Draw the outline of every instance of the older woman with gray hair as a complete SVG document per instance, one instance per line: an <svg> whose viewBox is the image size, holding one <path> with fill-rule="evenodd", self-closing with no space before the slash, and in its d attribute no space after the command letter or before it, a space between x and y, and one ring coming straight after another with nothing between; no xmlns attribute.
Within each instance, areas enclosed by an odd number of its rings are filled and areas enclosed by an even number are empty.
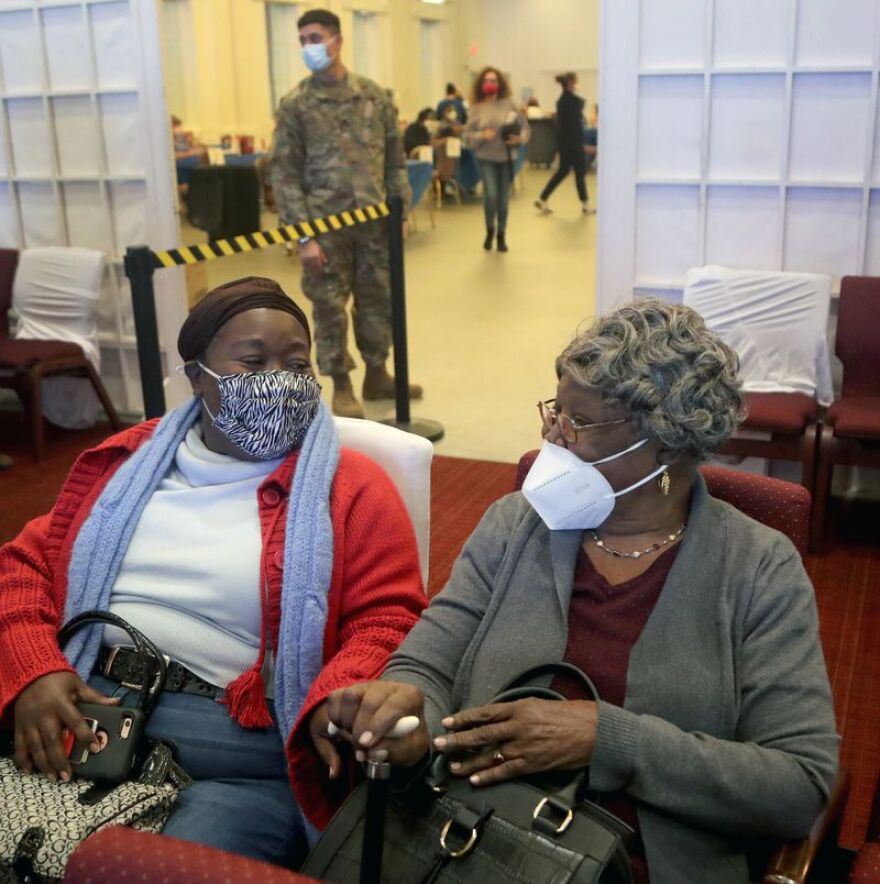
<svg viewBox="0 0 880 884"><path fill-rule="evenodd" d="M545 442L522 488L493 504L469 539L446 585L392 658L381 681L352 686L330 697L329 718L351 733L361 752L412 764L432 748L450 756L452 771L479 786L538 772L590 767L590 788L604 794L605 806L633 825L639 836L632 861L637 880L655 882L748 882L748 847L757 839L794 839L805 835L824 806L836 772L838 742L812 587L790 540L709 495L697 467L732 434L742 415L737 357L691 309L648 298L620 307L577 336L556 360L556 398L539 404ZM491 705L490 700L513 676L530 667L557 661L573 662L594 680L601 698L598 702L557 677L553 685L568 701L534 699ZM403 714L419 714L424 726L404 740L383 738L395 720Z"/></svg>

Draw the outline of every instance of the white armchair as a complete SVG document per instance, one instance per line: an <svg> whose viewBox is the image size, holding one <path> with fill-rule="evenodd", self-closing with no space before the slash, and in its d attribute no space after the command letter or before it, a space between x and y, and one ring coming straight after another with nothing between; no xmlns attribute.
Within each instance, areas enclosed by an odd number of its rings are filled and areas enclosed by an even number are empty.
<svg viewBox="0 0 880 884"><path fill-rule="evenodd" d="M420 560L423 582L427 586L428 576L430 529L430 482L433 445L426 439L374 421L349 418L334 417L342 446L361 452L383 468L397 488L405 504L415 530Z"/></svg>

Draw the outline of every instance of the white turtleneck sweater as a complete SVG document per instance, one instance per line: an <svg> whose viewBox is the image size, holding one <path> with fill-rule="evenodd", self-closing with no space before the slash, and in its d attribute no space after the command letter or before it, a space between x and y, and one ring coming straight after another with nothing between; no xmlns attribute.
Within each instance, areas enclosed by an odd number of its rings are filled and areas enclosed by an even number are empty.
<svg viewBox="0 0 880 884"><path fill-rule="evenodd" d="M262 619L260 575L262 539L258 510L257 488L281 464L281 459L251 463L210 451L203 442L200 429L194 427L179 445L172 467L146 505L129 546L111 595L110 610L141 630L163 652L215 686L224 687L251 666L258 659ZM104 644L130 644L123 632L107 627L104 632ZM266 679L271 694L271 677Z"/></svg>

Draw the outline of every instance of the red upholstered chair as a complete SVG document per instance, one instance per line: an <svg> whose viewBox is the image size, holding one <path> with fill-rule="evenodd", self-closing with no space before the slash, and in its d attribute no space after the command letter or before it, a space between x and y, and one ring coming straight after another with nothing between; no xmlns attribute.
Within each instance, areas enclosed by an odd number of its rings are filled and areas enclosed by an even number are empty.
<svg viewBox="0 0 880 884"><path fill-rule="evenodd" d="M819 408L816 399L802 393L761 393L751 392L745 394L747 414L736 435L730 438L721 449L721 453L741 457L755 457L796 461L802 464L802 484L812 497L814 484Z"/></svg>
<svg viewBox="0 0 880 884"><path fill-rule="evenodd" d="M831 296L831 279L828 275L791 272L765 272L710 266L692 269L686 274L683 303L700 312L707 325L740 355L741 375L749 392L744 395L747 415L736 432L721 449L721 454L795 461L802 465L802 483L812 495L814 482L819 402L828 403L832 397L830 364L826 339Z"/></svg>
<svg viewBox="0 0 880 884"><path fill-rule="evenodd" d="M752 518L788 536L803 557L806 553L808 544L811 504L810 494L802 485L754 474L712 466L702 466L700 470L707 484L710 494L734 506ZM523 455L518 464L515 488L519 489L538 452L534 450Z"/></svg>
<svg viewBox="0 0 880 884"><path fill-rule="evenodd" d="M238 884L243 881L258 884L308 884L316 880L273 865L174 838L135 831L131 829L116 826L104 829L84 841L70 858L63 880L69 884L102 884L106 882L162 882L166 884L189 884L208 880L213 884Z"/></svg>
<svg viewBox="0 0 880 884"><path fill-rule="evenodd" d="M0 341L6 340L9 335L8 311L11 305L13 284L18 261L18 250L0 248Z"/></svg>
<svg viewBox="0 0 880 884"><path fill-rule="evenodd" d="M880 339L880 277L862 277L848 276L841 280L835 350L844 367L841 395L831 406L823 420L819 441L819 450L812 532L814 547L821 543L824 530L824 518L835 464L843 464L880 467L880 351L877 344Z"/></svg>
<svg viewBox="0 0 880 884"><path fill-rule="evenodd" d="M45 451L45 442L41 387L43 377L60 374L79 374L88 378L114 429L119 430L122 424L101 380L80 346L73 342L48 340L10 339L9 334L8 312L12 304L13 287L19 254L14 250L0 249L0 386L14 389L30 414L35 460L41 460Z"/></svg>

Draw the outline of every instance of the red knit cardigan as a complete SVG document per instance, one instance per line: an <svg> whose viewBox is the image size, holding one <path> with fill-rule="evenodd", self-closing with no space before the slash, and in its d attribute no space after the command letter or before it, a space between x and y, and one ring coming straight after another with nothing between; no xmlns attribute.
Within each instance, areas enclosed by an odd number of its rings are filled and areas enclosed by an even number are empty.
<svg viewBox="0 0 880 884"><path fill-rule="evenodd" d="M414 531L396 488L381 468L357 452L343 449L331 490L330 507L333 530L334 558L323 647L323 667L310 689L303 708L286 742L291 784L301 808L317 827L324 827L348 789L345 776L331 784L326 767L312 746L307 725L308 716L334 689L378 676L387 660L417 620L425 604ZM17 538L0 549L0 715L11 712L11 704L25 687L48 673L73 670L59 648L55 637L63 616L71 551L79 530L113 473L152 432L158 421L150 421L113 436L99 446L83 453L74 465L51 512L28 523ZM263 543L260 569L269 588L268 625L273 646L277 647L288 494L298 455L295 451L258 487Z"/></svg>

